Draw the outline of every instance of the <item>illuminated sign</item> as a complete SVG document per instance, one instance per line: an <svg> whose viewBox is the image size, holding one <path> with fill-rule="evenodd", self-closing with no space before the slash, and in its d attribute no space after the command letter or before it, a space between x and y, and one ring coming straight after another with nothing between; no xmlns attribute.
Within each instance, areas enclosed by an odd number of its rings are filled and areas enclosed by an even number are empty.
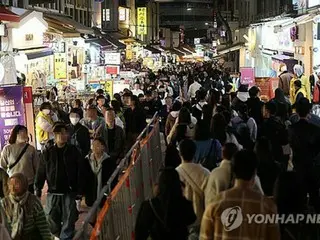
<svg viewBox="0 0 320 240"><path fill-rule="evenodd" d="M147 35L147 8L145 7L139 7L141 8L137 8L137 23L138 27L137 32L138 35Z"/></svg>
<svg viewBox="0 0 320 240"><path fill-rule="evenodd" d="M320 0L309 0L308 3L308 7L310 8L315 6L320 5Z"/></svg>
<svg viewBox="0 0 320 240"><path fill-rule="evenodd" d="M107 22L110 21L110 9L103 9L103 11L102 18L104 22L107 21Z"/></svg>
<svg viewBox="0 0 320 240"><path fill-rule="evenodd" d="M124 8L119 8L119 21L125 21L126 19L126 9Z"/></svg>

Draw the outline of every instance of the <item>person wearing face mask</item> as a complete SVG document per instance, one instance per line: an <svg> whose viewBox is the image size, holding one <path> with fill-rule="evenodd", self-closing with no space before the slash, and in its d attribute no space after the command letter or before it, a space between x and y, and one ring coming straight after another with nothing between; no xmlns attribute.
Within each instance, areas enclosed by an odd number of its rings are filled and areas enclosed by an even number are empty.
<svg viewBox="0 0 320 240"><path fill-rule="evenodd" d="M90 137L89 130L84 126L80 123L80 114L78 109L74 108L70 110L70 113L69 118L71 123L70 126L70 143L78 148L78 149L81 153L83 157L83 158L89 153L90 149Z"/></svg>
<svg viewBox="0 0 320 240"><path fill-rule="evenodd" d="M302 88L306 95L305 96L310 102L311 100L311 93L310 82L308 78L304 75L304 70L302 66L297 64L295 64L293 69L294 73L294 77L293 78L290 82L290 101L293 105L295 103L296 91L295 82L296 80L300 80L301 82L301 88Z"/></svg>
<svg viewBox="0 0 320 240"><path fill-rule="evenodd" d="M45 102L41 104L39 113L38 114L35 120L36 126L36 131L37 149L39 150L43 150L50 140L52 141L54 136L53 135L53 127L54 123L58 121L57 117L56 115L52 113L52 107L50 103L49 102Z"/></svg>
<svg viewBox="0 0 320 240"><path fill-rule="evenodd" d="M12 130L9 139L9 144L4 147L1 155L1 159L0 163L1 167L8 173L9 177L16 173L23 173L27 177L28 181L28 190L32 193L34 193L34 182L37 169L39 163L39 159L38 154L36 150L32 145L28 144L28 136L27 127L20 125L16 125Z"/></svg>

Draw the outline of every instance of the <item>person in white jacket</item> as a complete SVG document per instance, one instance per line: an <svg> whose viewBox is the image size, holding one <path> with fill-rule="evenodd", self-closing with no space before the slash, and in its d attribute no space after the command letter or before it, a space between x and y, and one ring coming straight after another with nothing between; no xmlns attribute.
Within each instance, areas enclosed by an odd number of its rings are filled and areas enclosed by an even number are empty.
<svg viewBox="0 0 320 240"><path fill-rule="evenodd" d="M189 200L193 202L193 206L197 219L195 223L191 226L190 231L191 233L198 234L200 230L200 226L202 217L205 209L205 201L204 190L206 189L208 177L210 172L200 164L196 164L192 162L194 158L196 151L196 146L193 140L186 139L180 142L179 149L180 155L182 162L176 169L179 174L180 179L184 184L184 195L188 201Z"/></svg>

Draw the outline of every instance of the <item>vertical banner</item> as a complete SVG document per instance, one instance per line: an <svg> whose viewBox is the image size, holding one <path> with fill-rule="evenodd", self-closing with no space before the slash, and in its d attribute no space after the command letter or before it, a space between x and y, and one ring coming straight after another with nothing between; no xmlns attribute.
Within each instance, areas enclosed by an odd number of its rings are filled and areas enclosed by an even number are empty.
<svg viewBox="0 0 320 240"><path fill-rule="evenodd" d="M54 56L54 78L58 80L63 79L67 79L67 66L66 53L55 53Z"/></svg>
<svg viewBox="0 0 320 240"><path fill-rule="evenodd" d="M23 90L23 98L25 113L25 124L28 130L29 138L29 144L30 144L35 147L36 147L35 127L34 111L33 106L33 102L32 87L24 87Z"/></svg>
<svg viewBox="0 0 320 240"><path fill-rule="evenodd" d="M253 86L255 83L255 72L254 68L248 67L242 67L241 69L240 67L241 79L241 84L245 84L250 86L249 87Z"/></svg>
<svg viewBox="0 0 320 240"><path fill-rule="evenodd" d="M139 7L141 8L137 8L137 23L138 27L137 32L138 35L147 35L147 8L145 7Z"/></svg>
<svg viewBox="0 0 320 240"><path fill-rule="evenodd" d="M110 96L112 100L113 97L113 81L111 80L107 80L105 83L105 90Z"/></svg>
<svg viewBox="0 0 320 240"><path fill-rule="evenodd" d="M16 124L25 125L25 119L23 101L23 86L11 86L9 87L4 87L0 88L0 145L1 150L8 142L11 130Z"/></svg>

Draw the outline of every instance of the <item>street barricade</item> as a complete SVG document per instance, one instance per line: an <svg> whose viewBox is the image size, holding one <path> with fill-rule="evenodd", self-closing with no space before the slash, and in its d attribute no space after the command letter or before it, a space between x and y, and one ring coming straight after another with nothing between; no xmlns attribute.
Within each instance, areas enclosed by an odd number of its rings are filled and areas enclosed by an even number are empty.
<svg viewBox="0 0 320 240"><path fill-rule="evenodd" d="M101 195L90 210L84 222L82 227L77 233L74 239L78 240L82 240L86 239L95 240L99 239L108 240L124 239L125 240L134 240L134 229L136 220L141 203L145 200L153 196L154 187L157 183L159 170L163 166L161 146L159 121L156 114L137 139L136 143L132 147L122 160L104 188ZM98 215L96 223L92 231L89 231L89 222L97 213ZM111 187L113 180L119 176L123 172L124 172L115 188L112 191ZM100 208L100 202L104 197L108 197L101 210Z"/></svg>

